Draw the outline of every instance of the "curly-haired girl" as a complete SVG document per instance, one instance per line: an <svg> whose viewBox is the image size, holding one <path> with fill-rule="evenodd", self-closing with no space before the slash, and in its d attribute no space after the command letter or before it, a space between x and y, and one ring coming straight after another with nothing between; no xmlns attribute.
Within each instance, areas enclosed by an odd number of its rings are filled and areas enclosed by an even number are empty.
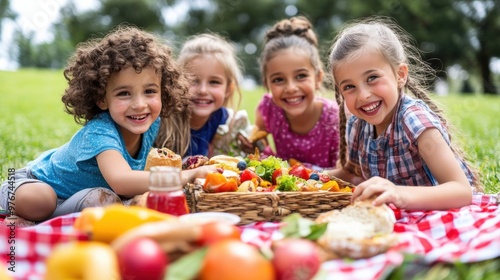
<svg viewBox="0 0 500 280"><path fill-rule="evenodd" d="M84 125L65 145L45 152L25 167L16 171L14 185L7 181L2 184L1 206L22 218L34 221L41 221L48 218L79 211L86 207L121 202L121 198L128 198L145 193L148 189L149 179L149 172L143 171L147 156L157 135L160 123L159 116L167 117L181 113L183 100L188 92L188 82L174 61L170 47L158 38L151 34L133 27L122 26L101 39L94 39L79 45L75 53L70 59L64 75L69 84L62 98L66 111L74 116L76 122ZM182 174L185 181L192 179L196 176L203 177L214 168L204 167Z"/></svg>
<svg viewBox="0 0 500 280"><path fill-rule="evenodd" d="M336 92L336 98L341 110L346 106L352 115L347 121L341 112L341 134L347 133L347 140L341 139L341 168L331 173L342 178L359 184L353 195L353 199L366 199L375 196L374 204L392 203L397 207L407 209L440 209L457 208L470 204L472 199L472 186L481 189L476 173L466 161L457 147L452 145L448 122L444 117L442 111L432 100L426 87L427 74L432 74L433 70L421 60L418 50L413 46L409 35L393 22L385 18L374 17L348 24L337 36L331 50L330 61Z"/></svg>
<svg viewBox="0 0 500 280"><path fill-rule="evenodd" d="M321 87L323 76L323 69L317 46L318 42L311 24L307 18L300 16L282 20L274 25L266 34L264 49L260 57L261 71L264 85L272 93L264 95L257 108L255 124L262 130L272 134L276 148L276 156L287 160L292 158L305 164L309 164L323 168L330 168L335 166L338 158L339 141L338 122L338 104L315 94ZM264 151L265 155L274 154L268 146Z"/></svg>

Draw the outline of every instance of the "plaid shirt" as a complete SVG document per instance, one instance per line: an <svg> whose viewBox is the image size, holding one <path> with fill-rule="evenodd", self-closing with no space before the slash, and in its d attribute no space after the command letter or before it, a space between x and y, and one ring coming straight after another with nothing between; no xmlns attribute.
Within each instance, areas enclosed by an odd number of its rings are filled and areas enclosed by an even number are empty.
<svg viewBox="0 0 500 280"><path fill-rule="evenodd" d="M437 115L422 101L403 95L398 104L392 121L383 134L374 139L375 131L374 126L354 116L349 119L347 127L349 159L356 167L360 167L363 178L369 178L375 176L385 178L397 185L416 186L431 186L439 184L431 173L427 165L419 155L417 139L426 129L433 128L438 129L448 145L450 145L450 140L446 126L442 123ZM471 185L473 181L473 175L461 158L457 154L456 158L459 162Z"/></svg>

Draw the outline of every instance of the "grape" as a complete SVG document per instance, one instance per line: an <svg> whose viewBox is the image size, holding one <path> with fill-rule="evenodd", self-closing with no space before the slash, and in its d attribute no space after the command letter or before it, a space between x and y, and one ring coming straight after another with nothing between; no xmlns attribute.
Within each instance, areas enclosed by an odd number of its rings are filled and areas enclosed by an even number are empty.
<svg viewBox="0 0 500 280"><path fill-rule="evenodd" d="M237 164L237 168L240 170L245 170L247 167L247 165L245 161L239 161Z"/></svg>

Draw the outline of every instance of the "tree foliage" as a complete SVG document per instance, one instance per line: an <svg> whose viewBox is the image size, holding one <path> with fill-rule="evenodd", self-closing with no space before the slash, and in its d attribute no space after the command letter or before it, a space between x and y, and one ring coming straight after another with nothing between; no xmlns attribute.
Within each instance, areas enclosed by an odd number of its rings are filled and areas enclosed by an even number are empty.
<svg viewBox="0 0 500 280"><path fill-rule="evenodd" d="M3 19L10 19L14 20L17 16L10 8L10 0L0 0L0 39L2 35L2 23Z"/></svg>
<svg viewBox="0 0 500 280"><path fill-rule="evenodd" d="M480 81L483 93L493 93L497 91L490 65L493 58L500 57L500 40L495 40L500 31L500 1L490 0L442 0L428 1L394 0L256 0L249 1L237 0L205 0L201 1L179 0L156 1L152 0L103 0L97 9L79 13L71 0L61 11L61 20L57 23L55 28L58 35L52 44L62 54L69 54L66 49L92 37L100 37L119 24L126 23L136 25L150 31L161 33L180 44L188 36L205 32L213 32L221 34L234 42L237 47L239 56L245 67L245 73L260 82L260 75L257 61L261 50L265 31L277 21L296 15L304 15L310 19L320 40L320 52L325 59L333 39L340 26L347 21L375 15L391 17L414 37L417 46L421 49L424 60L431 64L441 78L446 78L446 70L453 65L459 65ZM41 51L44 47L29 51L27 47L32 39L29 34L19 38L19 48L26 47L19 54L19 60L37 60L36 56L43 52L47 58L56 59L52 57L49 49ZM166 18L167 11L173 11L178 20L173 22ZM0 0L0 15L5 16L3 4L9 0ZM35 62L50 67L61 63L43 62ZM67 41L62 43L55 41Z"/></svg>

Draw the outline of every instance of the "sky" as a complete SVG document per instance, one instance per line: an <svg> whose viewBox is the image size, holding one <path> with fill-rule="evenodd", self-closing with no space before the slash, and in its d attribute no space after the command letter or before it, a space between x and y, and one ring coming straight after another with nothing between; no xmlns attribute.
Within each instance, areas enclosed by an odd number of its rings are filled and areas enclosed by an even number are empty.
<svg viewBox="0 0 500 280"><path fill-rule="evenodd" d="M43 42L52 40L53 37L50 28L53 22L59 19L59 9L66 4L68 0L11 0L10 3L12 10L18 14L16 21L6 20L2 21L2 36L0 42L0 70L16 70L17 64L11 60L9 50L12 43L14 30L17 27L21 28L25 33L32 31L36 31L35 42ZM95 8L98 4L98 0L86 0L84 1L73 1L78 9L82 11Z"/></svg>
<svg viewBox="0 0 500 280"><path fill-rule="evenodd" d="M60 18L59 12L60 8L67 4L68 0L11 0L10 3L12 10L18 14L16 21L6 19L2 23L2 36L0 40L0 70L15 70L18 66L10 57L9 51L12 43L14 30L18 27L22 29L25 35L32 31L36 31L35 40L36 43L51 41L53 37L51 30L51 25ZM191 1L182 1L172 7L162 10L166 24L172 24L181 19L190 6L188 5L206 5L206 1L201 0ZM96 9L99 5L99 0L72 0L79 12L82 12L91 9Z"/></svg>

